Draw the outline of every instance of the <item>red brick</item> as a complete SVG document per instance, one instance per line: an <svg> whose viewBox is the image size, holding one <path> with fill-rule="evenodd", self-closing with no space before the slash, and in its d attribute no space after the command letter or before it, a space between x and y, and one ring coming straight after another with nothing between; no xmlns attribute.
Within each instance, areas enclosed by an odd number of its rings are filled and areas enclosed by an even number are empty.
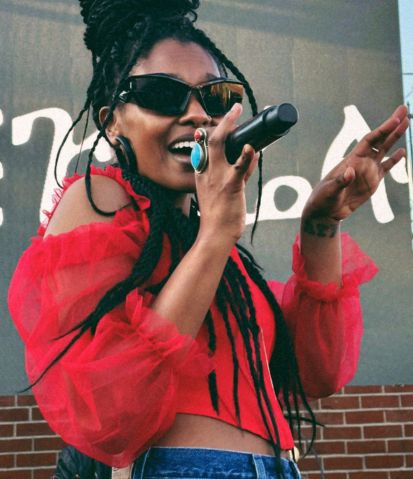
<svg viewBox="0 0 413 479"><path fill-rule="evenodd" d="M16 463L18 467L38 467L42 466L51 467L56 464L56 453L33 453L29 454L20 454L16 456Z"/></svg>
<svg viewBox="0 0 413 479"><path fill-rule="evenodd" d="M407 436L413 436L413 424L405 424L404 427L404 435Z"/></svg>
<svg viewBox="0 0 413 479"><path fill-rule="evenodd" d="M345 473L324 473L324 478L327 479L347 479L347 477ZM320 479L321 475L320 476L320 472L313 472L309 473L307 472L301 477L304 479Z"/></svg>
<svg viewBox="0 0 413 479"><path fill-rule="evenodd" d="M34 422L22 424L16 424L16 436L26 436L30 437L35 436L45 436L43 435L53 436L55 435L46 422Z"/></svg>
<svg viewBox="0 0 413 479"><path fill-rule="evenodd" d="M369 471L364 471L360 472L353 472L349 473L348 479L388 479L388 477L387 472L382 471L384 472L374 471L375 472Z"/></svg>
<svg viewBox="0 0 413 479"><path fill-rule="evenodd" d="M304 426L301 430L301 435L303 439L311 440L312 434L311 428L305 427ZM316 432L316 440L321 440L322 433L322 429L321 427L317 427Z"/></svg>
<svg viewBox="0 0 413 479"><path fill-rule="evenodd" d="M0 437L5 438L3 437L14 436L14 425L12 424L3 424L1 425L0 426Z"/></svg>
<svg viewBox="0 0 413 479"><path fill-rule="evenodd" d="M23 421L27 421L29 417L29 410L26 408L14 408L6 409L8 408L4 409L0 409L0 422L6 422Z"/></svg>
<svg viewBox="0 0 413 479"><path fill-rule="evenodd" d="M385 407L388 408L395 407L399 407L399 396L395 395L378 395L374 396L365 396L361 398L361 404L362 408L381 408Z"/></svg>
<svg viewBox="0 0 413 479"><path fill-rule="evenodd" d="M319 441L321 442L316 442L314 446L313 447L317 453L324 456L324 455L329 454L344 454L345 452L345 446L344 442L336 441Z"/></svg>
<svg viewBox="0 0 413 479"><path fill-rule="evenodd" d="M14 465L14 455L10 454L1 454L0 457L0 468L12 468Z"/></svg>
<svg viewBox="0 0 413 479"><path fill-rule="evenodd" d="M20 406L34 406L37 404L35 399L34 396L30 395L19 395L21 396L17 396L17 404Z"/></svg>
<svg viewBox="0 0 413 479"><path fill-rule="evenodd" d="M390 479L412 479L413 475L413 470L404 470L402 471L389 471L389 475Z"/></svg>
<svg viewBox="0 0 413 479"><path fill-rule="evenodd" d="M339 456L335 457L328 457L324 458L324 466L325 470L341 470L345 471L355 469L362 469L363 461L362 457L352 456Z"/></svg>
<svg viewBox="0 0 413 479"><path fill-rule="evenodd" d="M368 410L370 411L354 411L345 413L346 421L347 424L352 424L373 423L380 423L384 422L384 415L383 411L374 411Z"/></svg>
<svg viewBox="0 0 413 479"><path fill-rule="evenodd" d="M311 400L310 399L309 403L313 411L313 412L318 411L322 408L321 404L321 400L319 399L315 400L315 399Z"/></svg>
<svg viewBox="0 0 413 479"><path fill-rule="evenodd" d="M406 467L413 468L413 454L410 454L405 456L406 462Z"/></svg>
<svg viewBox="0 0 413 479"><path fill-rule="evenodd" d="M386 452L386 442L383 440L379 441L356 441L348 442L347 446L349 455L350 454L374 453Z"/></svg>
<svg viewBox="0 0 413 479"><path fill-rule="evenodd" d="M44 469L34 470L33 473L33 479L51 479L52 476L55 469L56 468L51 468L49 469Z"/></svg>
<svg viewBox="0 0 413 479"><path fill-rule="evenodd" d="M62 449L65 445L65 444L61 438L57 437L52 437L50 438L44 438L34 439L34 450L37 451L54 451Z"/></svg>
<svg viewBox="0 0 413 479"><path fill-rule="evenodd" d="M5 440L0 440L0 452L9 452L11 453L21 451L31 451L32 449L32 440L30 439L9 439Z"/></svg>
<svg viewBox="0 0 413 479"><path fill-rule="evenodd" d="M347 426L340 427L326 427L323 432L323 438L332 440L333 439L359 439L362 437L361 432L362 431L361 427Z"/></svg>
<svg viewBox="0 0 413 479"><path fill-rule="evenodd" d="M377 393L382 393L382 386L376 385L374 386L346 386L344 389L344 394L365 394L367 395Z"/></svg>
<svg viewBox="0 0 413 479"><path fill-rule="evenodd" d="M374 456L366 456L365 459L366 467L372 469L384 469L402 467L404 462L404 457L401 455L390 455L386 455Z"/></svg>
<svg viewBox="0 0 413 479"><path fill-rule="evenodd" d="M332 396L321 400L321 409L357 409L360 407L359 402L359 396Z"/></svg>
<svg viewBox="0 0 413 479"><path fill-rule="evenodd" d="M0 396L0 407L14 407L15 405L15 397L13 396Z"/></svg>
<svg viewBox="0 0 413 479"><path fill-rule="evenodd" d="M304 457L306 458L301 458L299 462L299 467L301 471L316 471L319 473L320 469L320 465L316 459L313 455L309 456Z"/></svg>
<svg viewBox="0 0 413 479"><path fill-rule="evenodd" d="M8 470L10 471L0 471L0 479L32 479L31 470L16 470L12 471Z"/></svg>
<svg viewBox="0 0 413 479"><path fill-rule="evenodd" d="M33 407L32 412L32 420L44 420L44 419L38 407Z"/></svg>
<svg viewBox="0 0 413 479"><path fill-rule="evenodd" d="M407 452L405 453L413 452L413 439L401 439L397 440L392 440L388 441L388 452Z"/></svg>
<svg viewBox="0 0 413 479"><path fill-rule="evenodd" d="M343 413L339 412L322 412L317 414L317 421L326 426L332 424L343 424L344 422L344 417Z"/></svg>
<svg viewBox="0 0 413 479"><path fill-rule="evenodd" d="M397 410L389 410L385 411L386 421L389 422L413 422L413 409L411 410L407 410L399 409Z"/></svg>
<svg viewBox="0 0 413 479"><path fill-rule="evenodd" d="M327 479L347 479L347 475L346 473L334 472L324 472L324 478ZM312 476L311 477L315 479L320 479L320 474Z"/></svg>
<svg viewBox="0 0 413 479"><path fill-rule="evenodd" d="M413 394L410 394L406 395L402 395L400 396L401 400L401 403L402 407L413 407Z"/></svg>
<svg viewBox="0 0 413 479"><path fill-rule="evenodd" d="M366 426L362 429L364 429L364 437L367 439L380 438L401 437L403 436L402 427L401 425L384 425L382 426Z"/></svg>
<svg viewBox="0 0 413 479"><path fill-rule="evenodd" d="M387 392L413 392L413 385L388 385L384 386L384 391Z"/></svg>

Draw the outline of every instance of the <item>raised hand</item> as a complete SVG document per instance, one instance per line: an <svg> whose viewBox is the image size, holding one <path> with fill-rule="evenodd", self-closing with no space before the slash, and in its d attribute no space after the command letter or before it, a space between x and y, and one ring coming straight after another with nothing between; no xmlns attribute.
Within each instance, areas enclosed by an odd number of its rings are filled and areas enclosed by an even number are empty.
<svg viewBox="0 0 413 479"><path fill-rule="evenodd" d="M385 122L365 136L345 158L316 185L303 211L303 219L310 218L324 218L336 221L342 220L347 217L373 195L382 179L395 164L402 159L406 151L402 148L397 149L389 158L383 161L383 159L396 142L402 137L409 125L406 107L401 104Z"/></svg>
<svg viewBox="0 0 413 479"><path fill-rule="evenodd" d="M204 172L196 175L196 187L201 217L200 234L214 238L223 244L227 239L232 246L237 241L244 231L246 214L245 193L245 186L257 163L258 156L250 145L245 145L241 155L235 164L229 164L225 156L225 140L229 133L236 127L236 123L242 112L242 106L237 103L223 118L215 129L210 133L208 141L209 159L208 166Z"/></svg>

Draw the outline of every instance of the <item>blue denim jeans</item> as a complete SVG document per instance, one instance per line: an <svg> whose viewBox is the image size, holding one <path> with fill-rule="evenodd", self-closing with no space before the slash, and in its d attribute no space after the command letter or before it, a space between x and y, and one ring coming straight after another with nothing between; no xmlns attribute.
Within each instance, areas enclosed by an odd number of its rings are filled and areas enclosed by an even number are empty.
<svg viewBox="0 0 413 479"><path fill-rule="evenodd" d="M301 477L295 462L285 459L281 459L281 466L283 474L277 472L277 465L275 457L264 455L224 450L197 448L153 447L141 455L134 463L132 475L132 479L282 479L300 479Z"/></svg>

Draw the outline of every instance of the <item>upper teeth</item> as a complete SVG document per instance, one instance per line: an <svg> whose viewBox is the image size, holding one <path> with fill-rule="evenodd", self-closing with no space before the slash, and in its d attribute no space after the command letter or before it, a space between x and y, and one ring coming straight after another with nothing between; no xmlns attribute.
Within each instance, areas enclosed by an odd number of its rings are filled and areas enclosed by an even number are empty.
<svg viewBox="0 0 413 479"><path fill-rule="evenodd" d="M195 143L195 141L183 141L173 144L172 147L173 149L190 148L192 149L194 147Z"/></svg>

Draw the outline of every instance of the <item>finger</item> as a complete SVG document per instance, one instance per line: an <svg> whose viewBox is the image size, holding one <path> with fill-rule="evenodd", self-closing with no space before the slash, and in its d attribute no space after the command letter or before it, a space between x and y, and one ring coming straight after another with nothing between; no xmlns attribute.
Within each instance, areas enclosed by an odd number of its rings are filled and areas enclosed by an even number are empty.
<svg viewBox="0 0 413 479"><path fill-rule="evenodd" d="M404 105L399 105L393 113L392 116L398 117L400 120L401 121L408 116L408 108Z"/></svg>
<svg viewBox="0 0 413 479"><path fill-rule="evenodd" d="M380 149L382 149L384 154L404 135L406 131L409 126L409 120L406 116L402 121L398 127L392 132L382 144Z"/></svg>
<svg viewBox="0 0 413 479"><path fill-rule="evenodd" d="M381 163L384 173L385 174L396 164L403 158L406 156L406 152L404 148L399 148L391 157Z"/></svg>
<svg viewBox="0 0 413 479"><path fill-rule="evenodd" d="M342 179L340 179L341 184L341 188L343 188L347 186L352 182L354 181L356 177L356 173L354 168L352 167L347 167L345 171L342 176Z"/></svg>
<svg viewBox="0 0 413 479"><path fill-rule="evenodd" d="M234 130L236 126L236 122L242 114L242 105L239 103L235 103L231 109L222 119L211 135L208 139L208 146L210 154L210 160L213 164L215 159L224 154L225 146L225 141L230 132Z"/></svg>
<svg viewBox="0 0 413 479"><path fill-rule="evenodd" d="M255 153L253 160L252 160L248 169L246 173L244 178L245 182L247 182L254 171L256 167L259 160L260 154L258 151L257 153Z"/></svg>
<svg viewBox="0 0 413 479"><path fill-rule="evenodd" d="M331 186L332 190L330 194L331 195L335 194L334 193L334 192L338 192L346 187L351 183L353 182L356 176L355 168L351 167L347 167L345 171L341 174L334 178L334 183L333 181Z"/></svg>
<svg viewBox="0 0 413 479"><path fill-rule="evenodd" d="M386 140L390 134L397 129L407 115L407 110L405 106L401 104L394 112L391 116L378 127L366 135L364 137L355 148L354 152L359 155L369 155L372 148L376 148L386 141Z"/></svg>
<svg viewBox="0 0 413 479"><path fill-rule="evenodd" d="M243 148L241 155L233 166L232 170L233 172L233 178L238 181L242 178L244 180L254 160L255 156L255 151L251 145L247 144Z"/></svg>

